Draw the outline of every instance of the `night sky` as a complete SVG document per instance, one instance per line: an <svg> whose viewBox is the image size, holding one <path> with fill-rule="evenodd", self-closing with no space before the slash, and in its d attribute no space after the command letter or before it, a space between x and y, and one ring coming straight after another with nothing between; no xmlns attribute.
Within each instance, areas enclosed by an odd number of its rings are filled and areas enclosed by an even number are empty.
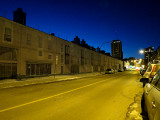
<svg viewBox="0 0 160 120"><path fill-rule="evenodd" d="M123 58L130 57L143 58L144 56L139 54L139 50L148 47L153 46L156 50L160 44L160 0L4 0L0 2L0 16L13 20L13 11L17 10L17 8L22 8L27 14L27 26L35 28L47 33L55 33L55 36L62 38L66 40L71 41L77 36L82 40L83 39L90 45L96 48L105 42L109 42L113 40L118 39L122 41ZM111 52L111 44L108 43L103 45L101 49L107 52Z"/></svg>

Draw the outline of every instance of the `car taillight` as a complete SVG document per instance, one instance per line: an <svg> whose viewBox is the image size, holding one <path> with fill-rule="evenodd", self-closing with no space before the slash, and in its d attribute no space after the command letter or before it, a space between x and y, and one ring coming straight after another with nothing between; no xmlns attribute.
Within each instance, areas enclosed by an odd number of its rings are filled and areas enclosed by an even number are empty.
<svg viewBox="0 0 160 120"><path fill-rule="evenodd" d="M155 64L152 70L152 72L155 72L156 65Z"/></svg>

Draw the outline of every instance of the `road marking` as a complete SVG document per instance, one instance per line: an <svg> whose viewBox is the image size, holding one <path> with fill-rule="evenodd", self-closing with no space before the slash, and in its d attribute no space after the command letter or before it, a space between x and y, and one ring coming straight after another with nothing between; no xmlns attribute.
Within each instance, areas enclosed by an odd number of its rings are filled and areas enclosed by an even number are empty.
<svg viewBox="0 0 160 120"><path fill-rule="evenodd" d="M11 110L17 108L25 106L31 104L42 101L56 97L61 95L75 91L80 89L94 85L104 81L106 80L101 80L103 81L100 81L90 84L77 88L64 92L51 96L44 98L36 100L26 103L15 106L8 108L0 110L0 113L3 112Z"/></svg>

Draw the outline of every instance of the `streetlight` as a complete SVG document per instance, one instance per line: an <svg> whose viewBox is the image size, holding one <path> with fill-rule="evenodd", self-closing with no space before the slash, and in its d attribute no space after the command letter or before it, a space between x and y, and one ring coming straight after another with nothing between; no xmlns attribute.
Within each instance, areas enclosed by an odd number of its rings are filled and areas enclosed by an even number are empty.
<svg viewBox="0 0 160 120"><path fill-rule="evenodd" d="M103 43L102 43L99 49L101 52L101 48L104 44L108 43L112 43L110 42L105 42ZM101 72L101 60L100 62L100 74Z"/></svg>
<svg viewBox="0 0 160 120"><path fill-rule="evenodd" d="M148 53L143 50L139 50L139 53L142 54L147 53L148 55L148 64L149 62L149 53Z"/></svg>
<svg viewBox="0 0 160 120"><path fill-rule="evenodd" d="M142 54L144 53L144 50L139 50L139 53Z"/></svg>
<svg viewBox="0 0 160 120"><path fill-rule="evenodd" d="M112 43L110 42L105 42L101 44L100 48L100 50L102 46L107 43Z"/></svg>

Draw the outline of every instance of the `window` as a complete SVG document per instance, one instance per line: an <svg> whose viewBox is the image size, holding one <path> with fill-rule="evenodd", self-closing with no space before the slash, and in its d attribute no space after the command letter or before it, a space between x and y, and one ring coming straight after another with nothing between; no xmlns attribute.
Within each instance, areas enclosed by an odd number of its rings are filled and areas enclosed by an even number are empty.
<svg viewBox="0 0 160 120"><path fill-rule="evenodd" d="M85 51L81 50L81 65L84 65L84 52Z"/></svg>
<svg viewBox="0 0 160 120"><path fill-rule="evenodd" d="M63 52L63 44L61 44L61 52Z"/></svg>
<svg viewBox="0 0 160 120"><path fill-rule="evenodd" d="M48 55L48 59L52 59L52 55Z"/></svg>
<svg viewBox="0 0 160 120"><path fill-rule="evenodd" d="M79 57L77 60L77 64L79 64Z"/></svg>
<svg viewBox="0 0 160 120"><path fill-rule="evenodd" d="M51 64L47 63L41 63L37 64L31 63L27 63L26 66L26 74L30 76L31 75L44 75L51 74Z"/></svg>
<svg viewBox="0 0 160 120"><path fill-rule="evenodd" d="M41 48L42 48L42 40L40 36L38 42L38 47Z"/></svg>
<svg viewBox="0 0 160 120"><path fill-rule="evenodd" d="M52 42L50 41L48 41L48 50L52 50L53 49L52 44Z"/></svg>
<svg viewBox="0 0 160 120"><path fill-rule="evenodd" d="M65 53L68 54L69 54L69 46L65 45Z"/></svg>
<svg viewBox="0 0 160 120"><path fill-rule="evenodd" d="M31 34L27 34L27 39L26 43L27 45L31 45Z"/></svg>
<svg viewBox="0 0 160 120"><path fill-rule="evenodd" d="M93 53L91 53L91 65L93 65Z"/></svg>
<svg viewBox="0 0 160 120"><path fill-rule="evenodd" d="M85 58L85 64L87 64L87 58Z"/></svg>
<svg viewBox="0 0 160 120"><path fill-rule="evenodd" d="M69 46L65 45L65 64L69 64Z"/></svg>
<svg viewBox="0 0 160 120"><path fill-rule="evenodd" d="M3 78L1 79L6 78L16 78L17 74L17 64L15 63L0 63L0 78Z"/></svg>
<svg viewBox="0 0 160 120"><path fill-rule="evenodd" d="M63 63L63 55L61 55L61 63Z"/></svg>
<svg viewBox="0 0 160 120"><path fill-rule="evenodd" d="M42 51L39 51L39 56L42 56Z"/></svg>
<svg viewBox="0 0 160 120"><path fill-rule="evenodd" d="M69 64L69 56L67 54L65 57L65 64Z"/></svg>
<svg viewBox="0 0 160 120"><path fill-rule="evenodd" d="M160 90L160 76L159 74L157 85L157 86Z"/></svg>
<svg viewBox="0 0 160 120"><path fill-rule="evenodd" d="M160 78L159 74L156 74L152 80L152 84L156 86L157 86L158 83Z"/></svg>
<svg viewBox="0 0 160 120"><path fill-rule="evenodd" d="M4 40L8 42L11 42L11 29L6 27L5 29Z"/></svg>
<svg viewBox="0 0 160 120"><path fill-rule="evenodd" d="M72 55L71 60L71 64L73 64L73 59L74 59Z"/></svg>
<svg viewBox="0 0 160 120"><path fill-rule="evenodd" d="M0 47L0 60L12 60L16 61L17 59L17 49L5 47Z"/></svg>

